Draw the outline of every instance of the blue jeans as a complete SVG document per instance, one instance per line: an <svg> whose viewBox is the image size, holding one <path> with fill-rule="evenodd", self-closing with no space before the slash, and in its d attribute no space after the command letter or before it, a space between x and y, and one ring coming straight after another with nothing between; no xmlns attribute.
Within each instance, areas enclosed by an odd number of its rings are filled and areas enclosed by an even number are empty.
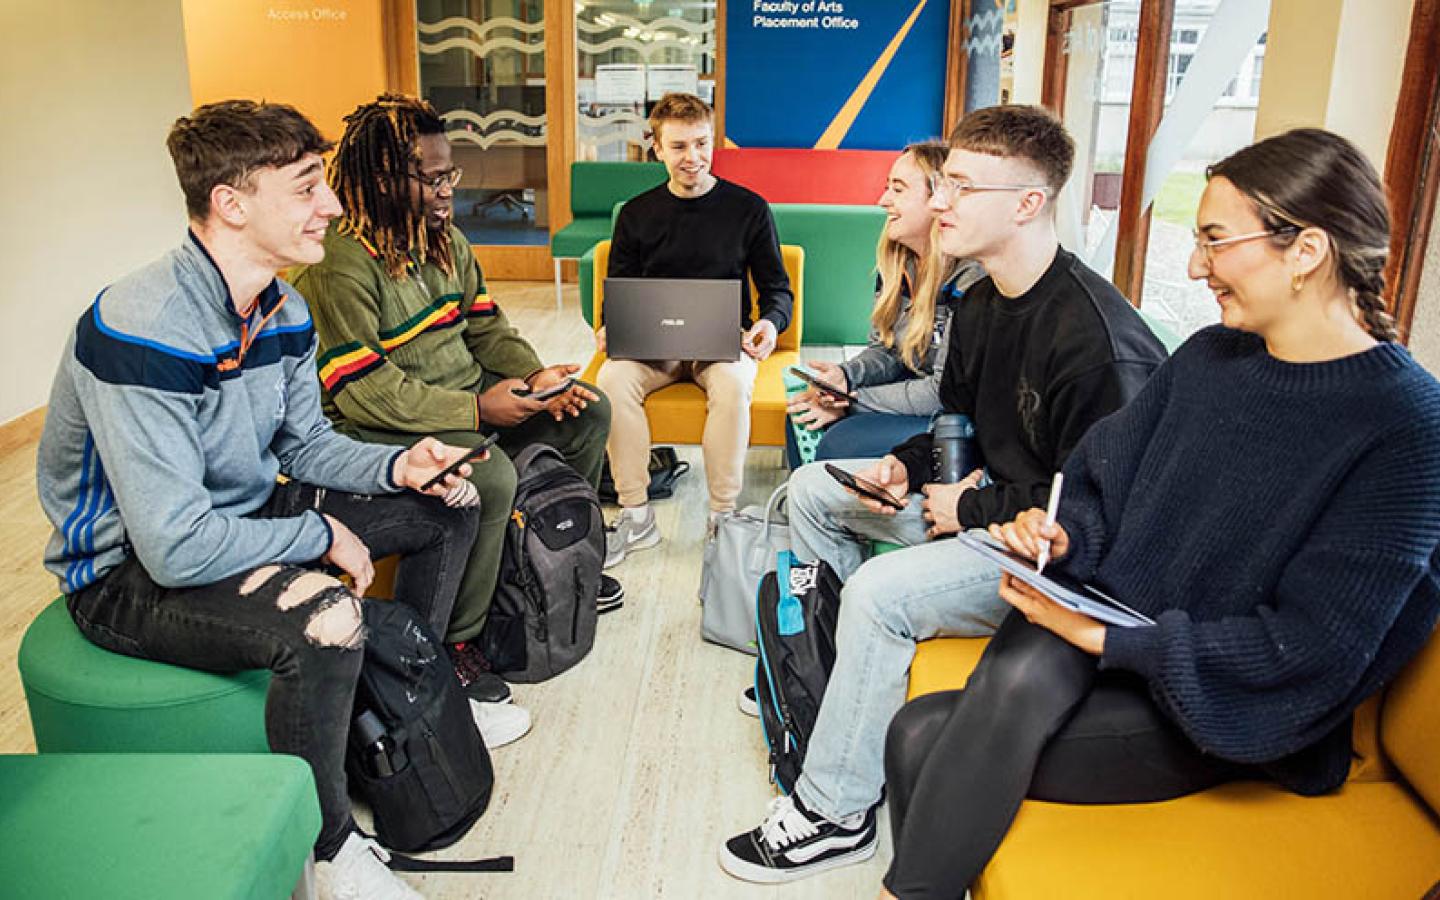
<svg viewBox="0 0 1440 900"><path fill-rule="evenodd" d="M814 461L879 458L914 435L928 430L931 417L878 413L860 413L846 416L827 427L816 449ZM786 455L788 467L794 470L802 464L794 436L793 427L804 427L792 424L786 431Z"/></svg>
<svg viewBox="0 0 1440 900"><path fill-rule="evenodd" d="M1011 607L998 597L999 569L947 539L927 541L919 495L912 495L905 511L889 516L870 512L818 464L802 466L791 476L788 498L792 548L803 560L825 559L844 580L837 637L837 657L796 788L805 806L835 821L867 809L879 801L884 779L883 756L887 727L905 702L910 664L918 641L939 636L985 636L993 633ZM873 539L906 545L904 549L868 559ZM871 460L844 460L836 464L851 472L867 467Z"/></svg>

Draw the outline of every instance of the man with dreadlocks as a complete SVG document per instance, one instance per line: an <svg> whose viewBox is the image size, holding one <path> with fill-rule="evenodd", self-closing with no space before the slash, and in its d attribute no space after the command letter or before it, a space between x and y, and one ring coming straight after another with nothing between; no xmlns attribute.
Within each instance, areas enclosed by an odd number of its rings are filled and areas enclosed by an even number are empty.
<svg viewBox="0 0 1440 900"><path fill-rule="evenodd" d="M538 392L575 374L578 365L546 366L488 296L480 268L463 233L452 222L453 189L459 180L442 120L427 102L396 94L386 94L352 112L329 168L329 179L345 212L327 230L324 261L300 271L294 282L310 303L320 347L317 363L327 412L340 430L366 440L404 445L431 434L448 443L475 446L489 432L498 432L500 452L473 466L470 478L481 494L480 530L469 557L445 640L488 746L496 747L522 737L530 727L530 714L512 704L507 683L491 673L477 643L493 597L517 476L508 455L536 442L553 445L581 475L598 485L610 420L609 402L596 389L580 383L546 403L516 394L516 389ZM623 591L608 577L602 581L600 603L617 605Z"/></svg>

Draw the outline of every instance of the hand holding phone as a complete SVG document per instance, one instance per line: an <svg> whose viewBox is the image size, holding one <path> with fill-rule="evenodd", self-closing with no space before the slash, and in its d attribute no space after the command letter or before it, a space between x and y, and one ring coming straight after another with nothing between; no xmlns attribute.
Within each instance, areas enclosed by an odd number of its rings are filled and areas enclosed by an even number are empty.
<svg viewBox="0 0 1440 900"><path fill-rule="evenodd" d="M556 384L537 392L527 387L516 387L511 392L518 397L524 397L538 401L547 401L568 391L575 385L576 379L571 376Z"/></svg>
<svg viewBox="0 0 1440 900"><path fill-rule="evenodd" d="M897 511L904 509L904 505L897 500L890 492L878 484L854 475L830 463L824 463L825 470L840 484L855 493L879 503Z"/></svg>
<svg viewBox="0 0 1440 900"><path fill-rule="evenodd" d="M837 386L821 380L811 373L801 368L793 366L789 368L789 372L816 389L825 393L836 399L848 402L858 402L856 396L841 389Z"/></svg>
<svg viewBox="0 0 1440 900"><path fill-rule="evenodd" d="M458 459L447 466L438 474L426 482L418 489L420 493L425 493L452 475L457 474L460 468L467 463L480 459L497 441L499 435L493 434L486 438L479 444L465 453Z"/></svg>

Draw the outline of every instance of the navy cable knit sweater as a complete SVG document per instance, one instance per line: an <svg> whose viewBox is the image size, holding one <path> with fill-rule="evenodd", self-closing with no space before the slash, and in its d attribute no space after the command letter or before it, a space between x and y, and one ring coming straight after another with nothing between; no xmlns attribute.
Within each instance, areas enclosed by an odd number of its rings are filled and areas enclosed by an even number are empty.
<svg viewBox="0 0 1440 900"><path fill-rule="evenodd" d="M1388 343L1336 361L1290 364L1269 355L1258 337L1217 326L1198 333L1158 370L1132 404L1094 426L1068 460L1059 518L1072 542L1061 566L1073 576L1094 582L1158 621L1153 627L1108 629L1101 667L1131 670L1147 678L1156 699L1201 749L1226 759L1259 765L1284 785L1303 794L1336 788L1347 773L1351 711L1395 676L1429 637L1440 610L1440 385L1399 346Z"/></svg>

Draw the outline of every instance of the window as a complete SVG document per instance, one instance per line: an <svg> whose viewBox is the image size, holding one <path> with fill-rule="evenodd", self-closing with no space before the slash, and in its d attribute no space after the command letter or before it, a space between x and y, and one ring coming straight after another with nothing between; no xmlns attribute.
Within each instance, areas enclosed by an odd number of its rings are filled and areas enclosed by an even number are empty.
<svg viewBox="0 0 1440 900"><path fill-rule="evenodd" d="M549 242L546 163L547 125L545 100L544 5L540 0L475 0L460 10L444 0L418 0L417 11L420 92L444 118L456 165L464 174L454 193L454 220L472 243L486 245L545 245Z"/></svg>
<svg viewBox="0 0 1440 900"><path fill-rule="evenodd" d="M1219 320L1219 308L1203 283L1190 281L1187 275L1196 212L1205 184L1204 168L1252 142L1264 53L1262 41L1246 56L1220 96L1189 137L1177 163L1167 175L1153 203L1146 254L1142 295L1143 306L1150 316L1182 337ZM1177 36L1204 31L1200 25L1176 33L1167 77L1167 102L1182 82L1199 46L1181 46ZM1199 14L1194 6L1184 10L1190 19Z"/></svg>
<svg viewBox="0 0 1440 900"><path fill-rule="evenodd" d="M1167 104L1171 101L1193 58L1193 53L1178 53L1172 51L1169 61L1165 100Z"/></svg>

